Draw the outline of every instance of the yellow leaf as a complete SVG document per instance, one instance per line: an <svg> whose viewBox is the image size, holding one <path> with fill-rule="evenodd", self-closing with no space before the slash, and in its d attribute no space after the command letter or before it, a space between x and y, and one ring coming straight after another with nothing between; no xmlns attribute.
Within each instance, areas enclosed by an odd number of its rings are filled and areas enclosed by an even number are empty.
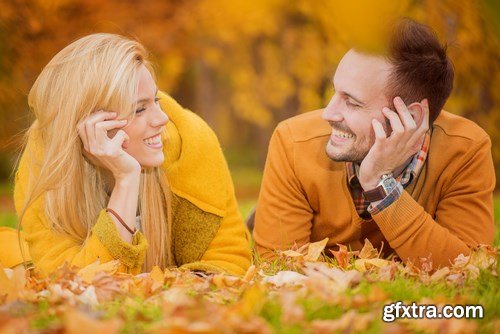
<svg viewBox="0 0 500 334"><path fill-rule="evenodd" d="M25 270L23 266L17 266L12 269L4 269L0 262L0 297L6 296L6 302L10 302L18 299L24 289L25 284L26 280L25 274ZM7 275L7 270L8 270L10 275Z"/></svg>
<svg viewBox="0 0 500 334"><path fill-rule="evenodd" d="M251 265L248 269L243 278L244 281L249 282L255 275L256 271L256 267L255 265Z"/></svg>
<svg viewBox="0 0 500 334"><path fill-rule="evenodd" d="M357 259L355 262L355 269L361 272L364 272L372 268L377 267L375 268L380 268L390 264L392 262L382 259L377 258L373 259Z"/></svg>
<svg viewBox="0 0 500 334"><path fill-rule="evenodd" d="M378 250L375 248L373 246L370 241L366 238L365 239L365 243L362 249L359 254L359 258L364 259L378 258Z"/></svg>
<svg viewBox="0 0 500 334"><path fill-rule="evenodd" d="M96 274L100 272L106 272L110 274L114 274L117 270L119 266L119 260L115 260L111 261L101 264L99 259L91 264L79 270L78 274L84 282L91 284Z"/></svg>
<svg viewBox="0 0 500 334"><path fill-rule="evenodd" d="M253 284L246 290L241 299L235 306L235 310L237 314L244 318L248 318L255 314L259 314L261 310L265 303L266 297L265 299L266 294L262 287L256 284Z"/></svg>
<svg viewBox="0 0 500 334"><path fill-rule="evenodd" d="M155 282L163 284L164 282L164 274L162 270L157 266L154 266L151 271L150 274L150 276Z"/></svg>
<svg viewBox="0 0 500 334"><path fill-rule="evenodd" d="M321 254L324 250L326 246L329 239L328 237L321 240L322 241L312 243L309 245L308 252L304 258L305 261L317 261Z"/></svg>
<svg viewBox="0 0 500 334"><path fill-rule="evenodd" d="M280 253L284 255L287 257L301 257L305 256L301 253L293 250L287 250Z"/></svg>

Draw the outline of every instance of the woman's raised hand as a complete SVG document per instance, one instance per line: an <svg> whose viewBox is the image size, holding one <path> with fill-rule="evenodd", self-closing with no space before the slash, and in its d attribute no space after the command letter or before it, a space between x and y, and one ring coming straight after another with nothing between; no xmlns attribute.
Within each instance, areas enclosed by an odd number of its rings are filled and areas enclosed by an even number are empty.
<svg viewBox="0 0 500 334"><path fill-rule="evenodd" d="M128 135L121 129L127 124L127 120L116 120L117 113L113 112L99 111L82 120L77 127L79 135L83 143L84 149L91 158L96 161L111 172L116 180L139 174L141 167L138 161L124 150L127 144L128 139ZM108 131L119 129L112 139L108 135Z"/></svg>

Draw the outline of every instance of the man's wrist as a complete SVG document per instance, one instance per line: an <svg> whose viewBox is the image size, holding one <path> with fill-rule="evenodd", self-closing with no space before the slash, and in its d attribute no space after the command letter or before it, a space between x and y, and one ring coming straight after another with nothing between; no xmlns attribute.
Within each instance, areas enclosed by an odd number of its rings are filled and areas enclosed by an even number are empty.
<svg viewBox="0 0 500 334"><path fill-rule="evenodd" d="M372 203L374 202L378 202L382 200L388 196L396 186L397 182L391 173L387 174L384 174L379 181L375 187L369 190L363 191L363 195L366 200Z"/></svg>
<svg viewBox="0 0 500 334"><path fill-rule="evenodd" d="M373 175L368 178L364 179L361 177L358 178L360 184L364 191L368 191L376 188L380 181L383 175L383 174L377 175L379 174L374 174L376 175Z"/></svg>

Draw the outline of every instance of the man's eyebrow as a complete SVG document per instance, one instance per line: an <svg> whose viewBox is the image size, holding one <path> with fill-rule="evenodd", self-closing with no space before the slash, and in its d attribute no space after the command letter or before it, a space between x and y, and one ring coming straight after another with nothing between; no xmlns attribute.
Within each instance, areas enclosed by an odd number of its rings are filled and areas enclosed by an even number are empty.
<svg viewBox="0 0 500 334"><path fill-rule="evenodd" d="M365 105L365 103L361 101L361 99L355 97L351 94L346 92L342 92L343 95L347 96L352 99L356 102L360 104L361 105Z"/></svg>
<svg viewBox="0 0 500 334"><path fill-rule="evenodd" d="M361 101L361 99L355 97L351 94L344 91L339 91L337 92L352 99L356 102L361 105L365 105L365 103ZM335 91L335 75L332 79L332 83Z"/></svg>
<svg viewBox="0 0 500 334"><path fill-rule="evenodd" d="M151 99L149 98L143 98L139 100L135 103L138 104L149 101ZM158 92L158 88L157 88L155 93L155 97L157 96Z"/></svg>

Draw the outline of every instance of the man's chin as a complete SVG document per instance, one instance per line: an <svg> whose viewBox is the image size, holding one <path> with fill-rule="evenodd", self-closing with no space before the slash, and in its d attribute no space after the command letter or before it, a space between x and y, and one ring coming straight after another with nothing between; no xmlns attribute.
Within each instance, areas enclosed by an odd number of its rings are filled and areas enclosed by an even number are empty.
<svg viewBox="0 0 500 334"><path fill-rule="evenodd" d="M362 158L354 156L352 151L348 152L336 152L332 146L328 145L327 144L325 151L327 157L333 161L338 162L351 162L360 164L366 155L366 153Z"/></svg>

